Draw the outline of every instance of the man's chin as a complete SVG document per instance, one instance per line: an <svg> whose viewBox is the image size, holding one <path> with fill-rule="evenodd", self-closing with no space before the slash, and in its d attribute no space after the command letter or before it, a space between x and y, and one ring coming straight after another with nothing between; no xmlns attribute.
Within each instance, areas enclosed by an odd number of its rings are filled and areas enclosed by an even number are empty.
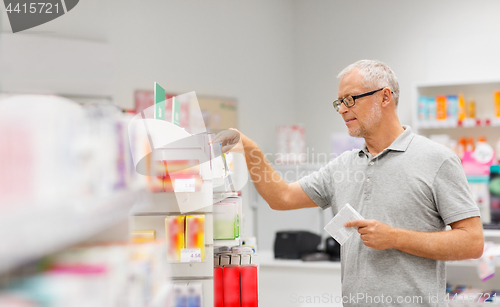
<svg viewBox="0 0 500 307"><path fill-rule="evenodd" d="M362 134L360 130L358 129L348 129L348 134L352 137L360 138L362 137L361 133Z"/></svg>

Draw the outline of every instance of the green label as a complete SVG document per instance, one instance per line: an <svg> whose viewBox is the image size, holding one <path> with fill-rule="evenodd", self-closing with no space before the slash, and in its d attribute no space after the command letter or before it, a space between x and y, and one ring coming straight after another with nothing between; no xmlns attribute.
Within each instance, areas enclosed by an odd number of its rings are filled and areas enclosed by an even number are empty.
<svg viewBox="0 0 500 307"><path fill-rule="evenodd" d="M155 98L155 119L165 120L165 89L162 88L159 84L155 82L154 94Z"/></svg>
<svg viewBox="0 0 500 307"><path fill-rule="evenodd" d="M236 109L236 106L233 104L225 102L221 102L220 105L220 107L221 109L234 110Z"/></svg>
<svg viewBox="0 0 500 307"><path fill-rule="evenodd" d="M181 105L179 100L174 97L172 99L172 123L178 126L180 126L180 119Z"/></svg>

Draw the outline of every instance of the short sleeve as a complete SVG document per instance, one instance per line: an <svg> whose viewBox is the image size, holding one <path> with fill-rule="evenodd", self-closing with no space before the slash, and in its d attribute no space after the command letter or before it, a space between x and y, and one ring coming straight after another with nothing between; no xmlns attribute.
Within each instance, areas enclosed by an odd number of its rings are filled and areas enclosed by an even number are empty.
<svg viewBox="0 0 500 307"><path fill-rule="evenodd" d="M444 161L436 174L433 184L433 195L436 202L437 208L445 224L448 225L454 222L468 218L478 216L480 216L479 209L473 198L464 172L460 160L455 156Z"/></svg>
<svg viewBox="0 0 500 307"><path fill-rule="evenodd" d="M304 177L299 180L299 183L306 194L320 207L324 209L328 208L332 205L331 202L334 198L335 184L333 181L332 175L334 172L335 167L340 163L338 163L339 157L326 165L316 172Z"/></svg>

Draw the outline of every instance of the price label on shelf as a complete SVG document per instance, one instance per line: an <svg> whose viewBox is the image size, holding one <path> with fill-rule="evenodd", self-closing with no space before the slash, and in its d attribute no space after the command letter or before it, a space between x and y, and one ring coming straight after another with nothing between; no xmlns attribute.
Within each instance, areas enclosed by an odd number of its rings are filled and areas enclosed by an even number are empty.
<svg viewBox="0 0 500 307"><path fill-rule="evenodd" d="M189 179L175 179L174 190L174 192L195 192L195 179L193 178Z"/></svg>
<svg viewBox="0 0 500 307"><path fill-rule="evenodd" d="M180 261L183 262L201 262L201 249L197 248L199 249L181 249L181 256Z"/></svg>

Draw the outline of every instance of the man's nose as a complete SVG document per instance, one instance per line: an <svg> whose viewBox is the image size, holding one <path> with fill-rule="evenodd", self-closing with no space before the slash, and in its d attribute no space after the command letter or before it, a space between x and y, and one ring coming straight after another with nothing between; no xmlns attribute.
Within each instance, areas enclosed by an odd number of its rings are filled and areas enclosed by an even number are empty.
<svg viewBox="0 0 500 307"><path fill-rule="evenodd" d="M343 114L346 113L349 108L345 106L345 104L344 103L340 103L339 106L339 114Z"/></svg>

